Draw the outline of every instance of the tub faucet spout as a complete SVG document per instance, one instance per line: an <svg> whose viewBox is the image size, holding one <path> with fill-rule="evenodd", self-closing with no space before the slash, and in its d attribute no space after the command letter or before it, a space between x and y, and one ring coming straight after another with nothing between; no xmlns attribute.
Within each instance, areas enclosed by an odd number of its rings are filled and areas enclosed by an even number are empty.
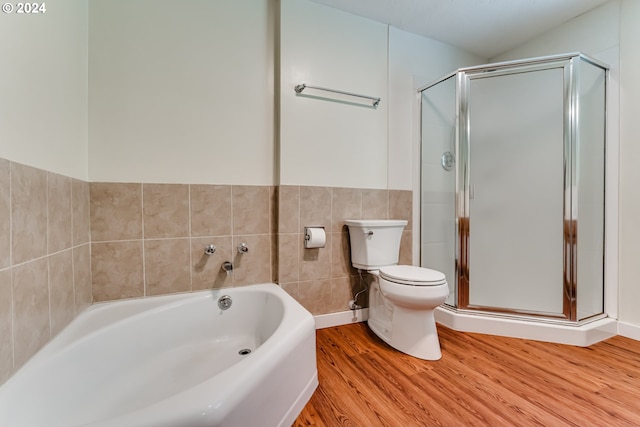
<svg viewBox="0 0 640 427"><path fill-rule="evenodd" d="M231 262L227 261L226 261L222 264L221 269L227 273L227 275L231 275L233 272L233 265Z"/></svg>

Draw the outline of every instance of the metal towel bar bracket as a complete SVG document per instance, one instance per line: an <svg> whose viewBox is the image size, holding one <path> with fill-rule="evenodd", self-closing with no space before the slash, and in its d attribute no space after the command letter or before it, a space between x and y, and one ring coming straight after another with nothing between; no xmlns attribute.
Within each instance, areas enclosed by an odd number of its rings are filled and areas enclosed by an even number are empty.
<svg viewBox="0 0 640 427"><path fill-rule="evenodd" d="M368 99L372 101L372 106L377 108L382 98L362 95L344 91L337 90L315 86L310 85L304 83L296 85L294 89L297 94L302 93L305 88L307 88L336 93L349 96Z"/></svg>

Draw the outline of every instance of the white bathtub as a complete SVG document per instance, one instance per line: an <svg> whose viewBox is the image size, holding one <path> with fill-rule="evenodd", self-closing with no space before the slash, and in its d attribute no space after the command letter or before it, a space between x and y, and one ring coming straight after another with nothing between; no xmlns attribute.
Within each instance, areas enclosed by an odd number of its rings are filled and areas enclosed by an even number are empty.
<svg viewBox="0 0 640 427"><path fill-rule="evenodd" d="M265 284L244 287L97 304L86 310L37 354L0 389L0 426L15 427L130 426L179 427L202 426L290 426L317 387L314 318L276 284ZM227 311L218 308L218 298L223 295L231 296L233 303ZM251 349L250 355L239 355L242 349Z"/></svg>

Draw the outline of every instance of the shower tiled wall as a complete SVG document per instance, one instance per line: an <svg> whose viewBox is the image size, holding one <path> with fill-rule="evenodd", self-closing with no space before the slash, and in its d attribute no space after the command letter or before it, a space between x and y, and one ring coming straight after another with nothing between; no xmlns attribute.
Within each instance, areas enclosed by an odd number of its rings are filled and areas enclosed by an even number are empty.
<svg viewBox="0 0 640 427"><path fill-rule="evenodd" d="M199 290L217 287L227 287L275 281L275 269L273 265L275 246L275 188L270 186L195 185L179 184L91 183L91 231L92 235L91 256L94 302ZM234 264L234 274L228 275L220 268L225 260ZM216 252L210 256L204 255L204 248L210 244L216 245ZM240 255L236 247L244 242L250 250Z"/></svg>
<svg viewBox="0 0 640 427"><path fill-rule="evenodd" d="M89 197L89 183L6 160L0 158L0 385L78 314L91 304Z"/></svg>
<svg viewBox="0 0 640 427"><path fill-rule="evenodd" d="M400 264L412 264L412 191L324 187L290 186L279 186L278 251L278 281L283 288L314 314L323 314L348 310L348 301L353 299L353 294L364 287L357 272L351 265L348 229L344 223L344 219L405 219L409 222L403 234L400 253ZM327 241L325 248L304 249L304 226L325 226ZM357 302L366 307L367 299L364 293ZM365 274L362 279L368 282L372 279Z"/></svg>

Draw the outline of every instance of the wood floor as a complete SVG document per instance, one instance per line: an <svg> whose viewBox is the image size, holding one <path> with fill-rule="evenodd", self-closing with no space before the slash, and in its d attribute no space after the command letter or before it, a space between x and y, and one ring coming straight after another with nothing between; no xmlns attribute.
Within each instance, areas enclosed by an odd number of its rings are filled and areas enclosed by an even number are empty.
<svg viewBox="0 0 640 427"><path fill-rule="evenodd" d="M430 362L412 358L389 347L369 331L365 323L317 330L317 360L320 385L293 426L361 426L365 427L384 426L410 427L415 426L640 426L640 342L621 337L616 337L586 348L478 334L457 332L438 325L443 356L440 361Z"/></svg>

